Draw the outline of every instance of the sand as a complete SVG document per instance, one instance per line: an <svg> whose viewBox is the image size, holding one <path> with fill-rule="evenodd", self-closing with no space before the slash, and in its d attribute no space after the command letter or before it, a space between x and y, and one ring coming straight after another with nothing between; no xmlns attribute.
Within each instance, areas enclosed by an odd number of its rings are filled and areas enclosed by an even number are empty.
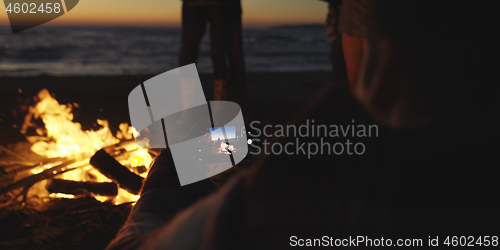
<svg viewBox="0 0 500 250"><path fill-rule="evenodd" d="M109 121L111 129L116 131L120 123L126 122L130 123L127 98L130 91L139 84L152 77L152 75L140 75L136 76L106 76L58 77L48 76L26 77L8 77L0 78L0 144L5 145L25 140L19 131L29 106L37 102L33 99L41 89L47 88L61 104L77 103L79 108L74 108L74 121L81 123L84 129L99 129L96 119L103 119ZM267 123L282 123L291 118L320 88L324 84L332 84L333 77L331 72L302 72L298 73L247 73L247 88L248 104L247 109L243 111L245 119L258 120ZM200 76L207 100L211 100L212 90L212 76L208 74L201 74Z"/></svg>

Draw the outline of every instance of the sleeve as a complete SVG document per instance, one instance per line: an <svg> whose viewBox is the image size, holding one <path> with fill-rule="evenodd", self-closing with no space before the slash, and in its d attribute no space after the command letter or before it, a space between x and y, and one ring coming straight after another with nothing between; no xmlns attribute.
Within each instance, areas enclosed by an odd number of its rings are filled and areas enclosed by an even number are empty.
<svg viewBox="0 0 500 250"><path fill-rule="evenodd" d="M114 240L110 243L106 249L134 249L142 243L143 236L148 234L170 221L178 211L180 211L189 206L190 203L188 198L179 192L168 188L157 188L143 194L134 207L124 225L120 230Z"/></svg>
<svg viewBox="0 0 500 250"><path fill-rule="evenodd" d="M206 185L201 184L187 190L180 191L166 188L157 188L144 193L133 209L128 219L117 235L115 239L108 245L107 250L123 249L158 248L160 246L168 246L169 249L200 249L203 243L204 235L208 224L209 218L215 217L222 203L232 201L226 197L229 192L239 192L241 185L235 185L241 183L244 179L242 174L237 177L236 175L232 182L226 184L225 188L199 201L192 205L194 199L191 197L199 197L209 190L208 186L209 179ZM191 238L189 241L181 240L187 237Z"/></svg>

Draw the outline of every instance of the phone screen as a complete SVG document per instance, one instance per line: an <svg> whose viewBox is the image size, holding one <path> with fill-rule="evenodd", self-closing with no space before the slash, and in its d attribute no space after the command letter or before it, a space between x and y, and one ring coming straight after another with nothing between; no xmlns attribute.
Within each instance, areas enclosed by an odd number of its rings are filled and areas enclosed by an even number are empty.
<svg viewBox="0 0 500 250"><path fill-rule="evenodd" d="M212 128L210 129L211 139L213 141L225 141L230 142L234 141L238 138L242 136L241 135L237 135L236 127L234 126L226 126L224 127L218 127Z"/></svg>

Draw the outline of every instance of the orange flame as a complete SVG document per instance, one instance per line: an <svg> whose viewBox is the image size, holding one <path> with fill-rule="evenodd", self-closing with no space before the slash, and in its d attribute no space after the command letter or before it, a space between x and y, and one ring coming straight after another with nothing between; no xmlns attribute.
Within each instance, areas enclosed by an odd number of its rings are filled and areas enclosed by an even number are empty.
<svg viewBox="0 0 500 250"><path fill-rule="evenodd" d="M110 182L110 180L87 163L90 157L101 148L116 144L122 139L132 139L134 134L138 132L126 123L120 124L120 130L115 138L112 134L107 121L103 120L97 120L97 123L103 127L96 131L93 130L83 131L80 124L73 122L72 104L65 105L61 104L54 98L50 94L48 90L44 89L38 93L39 102L34 107L30 107L29 112L26 118L20 133L26 134L28 127L35 127L39 136L28 136L27 140L33 143L31 150L36 154L50 158L73 158L81 160L67 167L67 169L75 168L56 177L68 180L79 181ZM140 166L144 166L147 170L152 162L152 158L146 149L133 144L133 146L129 146L124 150L131 151L130 156L126 159L118 160L130 169ZM120 188L116 197L111 197L93 196L98 200L103 202L111 199L116 204L121 204L127 202L136 202L139 196L131 194ZM54 166L47 163L47 165L32 169L32 173L35 174ZM45 126L45 130L36 126L32 121L33 117L35 119L41 118ZM38 196L46 196L47 192L45 188L38 187L36 192ZM55 197L74 198L74 196L62 194L50 194L49 197ZM147 176L147 171L140 174L143 178Z"/></svg>

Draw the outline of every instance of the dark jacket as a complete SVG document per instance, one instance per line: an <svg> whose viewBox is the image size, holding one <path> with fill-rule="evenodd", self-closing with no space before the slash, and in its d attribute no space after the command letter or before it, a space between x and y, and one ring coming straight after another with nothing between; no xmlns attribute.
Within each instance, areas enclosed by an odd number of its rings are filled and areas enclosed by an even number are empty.
<svg viewBox="0 0 500 250"><path fill-rule="evenodd" d="M233 5L240 4L240 0L183 0L183 3L189 5L197 6L216 5Z"/></svg>

